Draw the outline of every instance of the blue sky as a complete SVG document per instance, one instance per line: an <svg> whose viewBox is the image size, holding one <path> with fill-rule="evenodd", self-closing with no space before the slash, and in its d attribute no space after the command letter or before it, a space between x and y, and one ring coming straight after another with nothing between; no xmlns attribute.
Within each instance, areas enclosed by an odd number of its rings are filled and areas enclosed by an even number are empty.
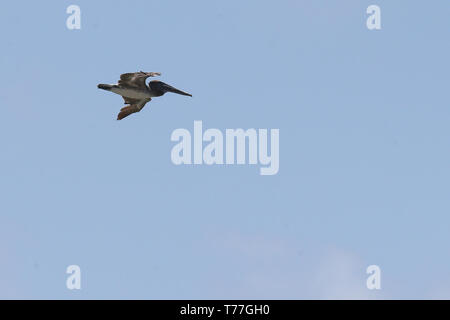
<svg viewBox="0 0 450 320"><path fill-rule="evenodd" d="M2 113L0 120L0 298L106 299L299 298L450 298L450 203L450 139L448 91L450 6L447 1L316 1L136 1L115 3L110 1L6 2L0 14L2 42L0 90ZM202 120L204 128L276 128L280 130L280 170L276 176L260 176L258 166L175 166L170 159L172 130L185 127L192 132L194 120ZM119 96L96 89L97 83L115 83L121 73L139 71L162 71L161 80L193 94L193 98L169 94L153 100L140 113L118 122L114 119L123 102ZM374 263L382 268L381 291L369 291L366 287L366 267ZM366 8L373 3L381 7L382 30L370 31L366 28ZM66 289L66 267L73 264L81 266L82 290ZM81 7L81 30L66 29L66 8L73 3Z"/></svg>

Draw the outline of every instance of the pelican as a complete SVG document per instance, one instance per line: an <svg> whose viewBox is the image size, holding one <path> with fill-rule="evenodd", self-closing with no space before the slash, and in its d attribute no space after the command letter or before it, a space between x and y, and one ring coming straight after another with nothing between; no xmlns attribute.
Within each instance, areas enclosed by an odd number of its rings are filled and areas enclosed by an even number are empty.
<svg viewBox="0 0 450 320"><path fill-rule="evenodd" d="M171 92L192 97L192 95L175 88L163 82L156 80L151 80L147 86L146 79L150 77L160 76L162 74L158 72L145 72L141 71L139 72L121 74L118 84L98 84L98 88L101 89L113 92L122 96L126 105L126 106L121 109L116 120L120 120L134 113L141 111L145 104L150 101L154 97L158 97L163 95L167 92Z"/></svg>

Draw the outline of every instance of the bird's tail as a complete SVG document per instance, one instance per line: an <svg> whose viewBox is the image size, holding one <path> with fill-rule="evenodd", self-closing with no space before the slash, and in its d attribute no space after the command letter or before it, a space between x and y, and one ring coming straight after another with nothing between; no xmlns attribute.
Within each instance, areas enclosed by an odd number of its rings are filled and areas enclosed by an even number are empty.
<svg viewBox="0 0 450 320"><path fill-rule="evenodd" d="M107 84L98 84L98 88L101 89L109 91L113 88L113 85Z"/></svg>

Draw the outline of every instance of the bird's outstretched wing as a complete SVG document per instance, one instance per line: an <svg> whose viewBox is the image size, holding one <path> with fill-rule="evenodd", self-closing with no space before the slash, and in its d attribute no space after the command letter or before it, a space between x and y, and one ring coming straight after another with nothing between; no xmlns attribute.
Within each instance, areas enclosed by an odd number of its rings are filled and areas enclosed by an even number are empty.
<svg viewBox="0 0 450 320"><path fill-rule="evenodd" d="M144 72L140 71L140 72L131 73L127 73L121 74L120 79L118 82L119 85L123 87L136 87L141 88L146 86L145 80L149 77L159 76L162 74L158 72Z"/></svg>
<svg viewBox="0 0 450 320"><path fill-rule="evenodd" d="M139 100L137 99L133 99L125 97L123 97L125 101L126 104L130 104L121 109L117 117L117 120L120 120L128 116L133 113L139 112L145 105L145 104L151 100L151 98Z"/></svg>

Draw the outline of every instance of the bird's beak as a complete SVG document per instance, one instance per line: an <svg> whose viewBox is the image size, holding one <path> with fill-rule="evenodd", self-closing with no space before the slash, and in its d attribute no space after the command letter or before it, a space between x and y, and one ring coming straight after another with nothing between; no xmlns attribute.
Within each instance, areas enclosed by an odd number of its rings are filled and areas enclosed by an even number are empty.
<svg viewBox="0 0 450 320"><path fill-rule="evenodd" d="M170 92L180 94L180 95L191 96L192 98L192 95L190 94L175 88L167 84L164 84L164 89L166 92Z"/></svg>

